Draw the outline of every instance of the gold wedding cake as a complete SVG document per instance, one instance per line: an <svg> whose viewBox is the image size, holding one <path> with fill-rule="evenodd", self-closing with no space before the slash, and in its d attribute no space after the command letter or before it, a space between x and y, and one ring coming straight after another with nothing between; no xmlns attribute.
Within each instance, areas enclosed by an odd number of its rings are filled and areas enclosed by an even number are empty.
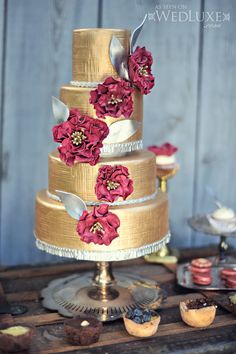
<svg viewBox="0 0 236 354"><path fill-rule="evenodd" d="M48 189L40 191L36 198L36 210L35 233L37 248L53 254L77 259L99 261L112 261L135 258L156 251L169 241L168 210L167 195L156 189L156 159L154 154L142 148L143 100L142 90L134 84L130 78L121 77L121 73L127 72L127 62L132 54L131 47L130 31L122 29L78 29L73 31L73 58L72 81L67 85L61 87L59 104L54 110L54 115L62 115L63 109L68 114L58 121L54 134L60 141L59 149L49 154L48 159L49 172ZM135 73L147 81L149 73L148 65L143 65ZM78 211L77 200L83 206L76 220L67 209L74 209L74 215ZM107 127L108 129L100 142L97 137ZM106 241L104 235L109 238L109 231L115 235L113 239ZM84 124L84 128L78 129L75 121ZM138 46L137 57L142 57L140 48Z"/></svg>

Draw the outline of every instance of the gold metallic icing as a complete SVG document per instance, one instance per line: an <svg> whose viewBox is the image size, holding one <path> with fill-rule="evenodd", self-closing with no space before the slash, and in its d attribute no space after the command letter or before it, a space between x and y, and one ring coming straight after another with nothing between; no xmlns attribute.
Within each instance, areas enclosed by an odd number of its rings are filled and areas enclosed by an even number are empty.
<svg viewBox="0 0 236 354"><path fill-rule="evenodd" d="M73 31L73 42L72 65L72 77L74 81L91 82L103 82L105 78L109 76L118 77L118 75L111 63L109 53L110 42L113 35L119 39L128 54L129 52L130 31L123 29L94 29L77 29Z"/></svg>
<svg viewBox="0 0 236 354"><path fill-rule="evenodd" d="M101 245L96 245L92 243L88 244L81 241L76 231L77 220L70 217L67 213L62 203L49 199L45 190L37 193L36 202L36 226L35 230L36 238L42 241L55 246L89 251L110 252L114 252L119 250L135 248L150 244L162 239L168 232L168 202L166 193L160 192L155 199L147 202L131 206L127 206L111 207L111 211L115 213L120 218L120 226L118 230L119 235L109 246Z"/></svg>
<svg viewBox="0 0 236 354"><path fill-rule="evenodd" d="M131 180L133 178L134 191L126 200L142 198L154 194L156 189L156 178L155 173L156 169L155 158L154 154L145 150L141 150L132 153L128 153L126 156L109 158L100 158L100 159L97 165L93 166L83 163L75 163L72 167L68 167L65 163L60 160L59 155L57 151L50 153L48 158L49 160L49 174L48 189L51 194L56 194L56 190L61 190L75 194L81 197L85 201L97 201L97 198L94 189L99 168L105 164L114 165L123 165L127 167L129 171Z"/></svg>
<svg viewBox="0 0 236 354"><path fill-rule="evenodd" d="M89 116L97 119L96 113L93 107L89 102L91 88L83 88L77 87L70 85L66 85L61 87L60 94L60 100L65 103L68 107L73 108L78 108L82 114L90 115ZM133 95L132 93L134 110L129 119L133 119L138 121L142 123L143 119L143 96L139 90L135 88ZM100 119L104 121L109 127L113 123L122 120L127 119L122 116L118 118L111 117L106 115L106 119ZM135 134L125 141L125 142L138 140L142 138L142 125Z"/></svg>

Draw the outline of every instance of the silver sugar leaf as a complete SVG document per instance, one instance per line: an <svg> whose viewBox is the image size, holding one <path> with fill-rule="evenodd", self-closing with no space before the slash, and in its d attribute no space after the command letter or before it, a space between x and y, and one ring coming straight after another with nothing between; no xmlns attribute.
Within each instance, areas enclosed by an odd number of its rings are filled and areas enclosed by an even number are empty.
<svg viewBox="0 0 236 354"><path fill-rule="evenodd" d="M147 18L147 14L145 14L144 18L141 24L136 28L135 29L132 33L130 41L130 54L132 54L134 50L134 45L135 45L139 35Z"/></svg>
<svg viewBox="0 0 236 354"><path fill-rule="evenodd" d="M52 97L52 108L54 117L58 124L64 122L68 119L70 112L68 107L61 101L57 98L53 96Z"/></svg>
<svg viewBox="0 0 236 354"><path fill-rule="evenodd" d="M128 60L128 56L124 48L119 40L116 36L112 36L112 38L110 44L110 59L113 66L117 72L120 77L129 80L129 77L127 64Z"/></svg>
<svg viewBox="0 0 236 354"><path fill-rule="evenodd" d="M123 142L133 136L141 126L141 123L135 120L127 119L115 122L109 126L109 133L108 137L104 140L104 143L110 143L108 144L114 143L118 143Z"/></svg>
<svg viewBox="0 0 236 354"><path fill-rule="evenodd" d="M56 190L57 194L64 205L67 212L71 217L77 220L80 218L84 210L88 210L87 209L85 202L79 197L71 193L66 192L62 191Z"/></svg>

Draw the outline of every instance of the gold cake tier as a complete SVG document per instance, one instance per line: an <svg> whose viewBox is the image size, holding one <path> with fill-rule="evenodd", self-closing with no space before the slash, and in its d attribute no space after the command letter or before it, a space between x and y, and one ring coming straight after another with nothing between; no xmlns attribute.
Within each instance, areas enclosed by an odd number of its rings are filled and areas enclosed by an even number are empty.
<svg viewBox="0 0 236 354"><path fill-rule="evenodd" d="M50 193L56 195L56 190L60 190L72 193L77 195L87 202L92 201L98 201L94 190L99 168L104 165L122 165L128 168L130 174L130 178L133 179L134 192L126 199L128 200L141 198L153 195L156 190L156 180L155 173L156 169L155 160L155 154L145 150L141 150L132 153L128 153L126 156L109 158L100 158L99 162L94 166L90 166L89 164L81 163L75 163L72 167L68 167L65 163L61 161L58 152L55 151L49 155L49 174L48 189Z"/></svg>
<svg viewBox="0 0 236 354"><path fill-rule="evenodd" d="M130 31L123 29L92 29L77 29L73 31L73 46L72 69L72 77L74 81L87 82L103 82L105 78L109 76L118 77L118 75L111 63L109 53L110 42L113 35L117 37L127 52L128 55L129 49Z"/></svg>
<svg viewBox="0 0 236 354"><path fill-rule="evenodd" d="M73 108L78 108L82 114L84 114L97 119L96 112L94 109L92 104L89 103L90 94L91 88L87 88L77 87L70 85L66 85L61 87L60 94L60 100L65 103L68 107ZM135 89L134 93L132 94L133 100L133 105L134 109L132 114L129 119L133 119L138 121L142 123L143 120L143 96L139 90ZM140 127L135 134L128 139L123 141L124 142L136 141L142 139L142 125ZM106 119L102 119L109 127L113 123L122 120L127 119L122 116L118 118L111 117L106 115Z"/></svg>
<svg viewBox="0 0 236 354"><path fill-rule="evenodd" d="M135 258L141 255L137 250L142 249L142 255L151 252L156 249L155 245L161 245L161 241L167 241L168 235L168 202L166 194L159 192L157 197L150 201L131 206L129 205L125 206L113 207L110 210L118 216L120 220L120 226L118 230L119 235L109 246L101 245L96 245L93 243L88 244L80 240L79 236L76 231L77 220L70 217L67 213L62 203L49 199L45 190L38 193L36 199L36 210L35 233L38 247L54 254L81 259L96 260L119 260L131 258ZM150 248L152 244L155 248Z"/></svg>

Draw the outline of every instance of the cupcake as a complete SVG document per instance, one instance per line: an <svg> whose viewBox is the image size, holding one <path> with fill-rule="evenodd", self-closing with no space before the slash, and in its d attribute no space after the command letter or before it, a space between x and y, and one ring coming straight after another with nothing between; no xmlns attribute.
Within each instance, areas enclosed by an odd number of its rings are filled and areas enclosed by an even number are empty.
<svg viewBox="0 0 236 354"><path fill-rule="evenodd" d="M124 324L127 331L130 335L137 337L148 337L152 336L157 332L160 321L160 317L158 313L152 310L136 308L131 310L128 313L123 316Z"/></svg>
<svg viewBox="0 0 236 354"><path fill-rule="evenodd" d="M156 145L150 146L149 145L148 150L152 152L156 155L156 164L158 168L163 169L171 169L175 168L176 165L175 154L178 150L178 148L169 143L165 143L160 146L154 146Z"/></svg>
<svg viewBox="0 0 236 354"><path fill-rule="evenodd" d="M33 327L27 325L15 324L11 326L8 325L10 324L1 324L0 327L0 349L2 352L9 353L20 352L28 350L30 347L33 334Z"/></svg>
<svg viewBox="0 0 236 354"><path fill-rule="evenodd" d="M217 306L215 304L213 300L205 298L200 298L202 299L190 300L180 302L180 313L183 321L188 325L192 327L197 327L202 328L210 326L214 320L215 319L216 311Z"/></svg>
<svg viewBox="0 0 236 354"><path fill-rule="evenodd" d="M81 317L79 316L72 319L65 321L64 327L64 331L67 339L70 344L75 345L89 345L98 341L102 330L102 322L97 319L94 317Z"/></svg>
<svg viewBox="0 0 236 354"><path fill-rule="evenodd" d="M212 214L208 215L208 218L209 222L215 230L219 232L223 232L227 233L228 232L232 232L236 230L236 217L234 212L231 208L221 207L214 211Z"/></svg>

